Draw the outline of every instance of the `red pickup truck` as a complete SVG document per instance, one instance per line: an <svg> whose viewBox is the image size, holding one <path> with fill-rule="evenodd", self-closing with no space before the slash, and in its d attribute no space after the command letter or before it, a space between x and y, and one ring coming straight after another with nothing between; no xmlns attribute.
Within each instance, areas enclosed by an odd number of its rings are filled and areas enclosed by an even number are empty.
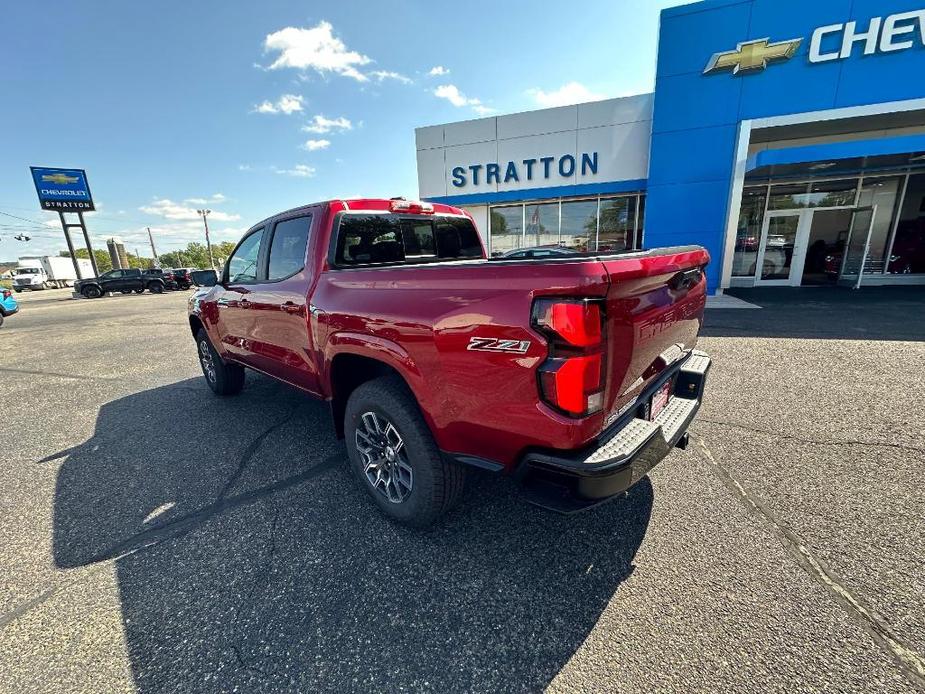
<svg viewBox="0 0 925 694"><path fill-rule="evenodd" d="M397 198L322 202L288 211L258 223L245 234L219 277L211 276L190 300L189 322L207 384L220 396L241 392L246 367L273 377L330 403L335 433L346 440L350 466L379 508L393 520L420 527L431 523L459 499L468 466L516 476L530 501L561 512L579 511L614 497L638 481L675 446L687 446L687 428L699 408L711 360L695 348L705 308L707 251L699 247L545 259L488 259L471 216L458 208Z"/></svg>

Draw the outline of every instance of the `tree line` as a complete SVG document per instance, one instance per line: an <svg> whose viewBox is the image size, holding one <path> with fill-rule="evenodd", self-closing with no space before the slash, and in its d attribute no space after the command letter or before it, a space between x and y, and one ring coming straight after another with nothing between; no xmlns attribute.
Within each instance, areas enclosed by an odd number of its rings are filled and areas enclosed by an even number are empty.
<svg viewBox="0 0 925 694"><path fill-rule="evenodd" d="M141 256L126 252L130 268L136 268L145 269L154 267L169 268L187 267L196 268L209 268L208 252L204 243L192 242L183 249L159 254L159 265L150 257ZM234 249L235 243L226 241L212 245L214 260L217 268L221 268L224 262ZM114 268L107 250L95 249L94 256L100 274ZM87 249L75 249L76 257L84 259L90 259ZM62 251L58 254L62 257L70 257L70 252Z"/></svg>

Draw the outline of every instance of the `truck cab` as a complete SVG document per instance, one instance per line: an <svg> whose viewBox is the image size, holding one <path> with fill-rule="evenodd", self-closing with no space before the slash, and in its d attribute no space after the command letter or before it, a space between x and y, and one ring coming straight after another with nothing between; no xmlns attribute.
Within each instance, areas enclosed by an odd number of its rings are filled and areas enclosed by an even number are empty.
<svg viewBox="0 0 925 694"><path fill-rule="evenodd" d="M40 260L36 258L25 261L20 260L17 267L13 271L13 288L16 293L20 292L24 290L37 290L46 288L46 283L48 279L47 275L41 264Z"/></svg>

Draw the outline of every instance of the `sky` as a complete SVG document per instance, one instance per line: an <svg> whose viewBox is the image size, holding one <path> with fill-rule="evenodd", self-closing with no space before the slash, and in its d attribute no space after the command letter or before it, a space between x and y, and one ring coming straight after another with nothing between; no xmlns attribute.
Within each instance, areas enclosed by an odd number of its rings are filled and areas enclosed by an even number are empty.
<svg viewBox="0 0 925 694"><path fill-rule="evenodd" d="M0 262L26 255L55 254L66 247L57 214L40 211L28 166L85 168L98 211L84 214L95 248L103 248L106 237L121 237L130 251L150 256L145 227L150 227L159 253L205 239L196 208L208 208L213 241L236 240L255 222L288 208L328 198L417 196L414 129L423 126L653 91L659 11L683 0L591 0L574 4L471 0L463 4L402 0L391 2L178 1L121 3L86 0L78 3L15 2L5 9L0 45ZM29 243L13 239L17 233L31 236Z"/></svg>

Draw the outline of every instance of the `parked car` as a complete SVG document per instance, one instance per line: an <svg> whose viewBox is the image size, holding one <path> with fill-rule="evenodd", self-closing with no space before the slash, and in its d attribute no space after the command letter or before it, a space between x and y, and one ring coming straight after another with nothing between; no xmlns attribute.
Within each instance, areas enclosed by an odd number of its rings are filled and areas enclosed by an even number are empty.
<svg viewBox="0 0 925 694"><path fill-rule="evenodd" d="M166 270L158 268L150 268L143 271L143 275L153 277L160 278L164 283L166 290L176 290L180 288L172 270ZM132 290L123 290L123 293L130 293Z"/></svg>
<svg viewBox="0 0 925 694"><path fill-rule="evenodd" d="M86 298L98 298L110 292L132 293L130 292L143 293L146 289L152 293L159 294L165 290L165 282L161 277L148 274L137 269L130 269L112 270L103 274L98 277L75 282L74 291Z"/></svg>
<svg viewBox="0 0 925 694"><path fill-rule="evenodd" d="M581 256L582 253L566 248L559 246L543 246L523 249L517 249L504 253L500 257L504 259L536 259L545 258L550 259L560 257L572 257Z"/></svg>
<svg viewBox="0 0 925 694"><path fill-rule="evenodd" d="M639 480L676 446L687 446L687 430L700 406L710 358L695 349L705 307L707 251L695 246L557 262L488 260L471 216L458 208L403 199L321 202L281 213L250 228L232 253L218 282L195 292L189 301L189 323L207 385L219 396L239 394L249 367L329 402L336 434L346 439L350 467L381 512L399 522L420 527L431 523L459 500L468 466L514 476L531 502L562 512L579 511L617 496Z"/></svg>
<svg viewBox="0 0 925 694"><path fill-rule="evenodd" d="M173 270L173 274L179 289L185 290L190 289L193 283L190 277L190 273L194 271L194 268L177 268Z"/></svg>
<svg viewBox="0 0 925 694"><path fill-rule="evenodd" d="M0 326L2 326L4 321L7 316L11 316L19 311L19 306L11 290L4 288L0 289Z"/></svg>

